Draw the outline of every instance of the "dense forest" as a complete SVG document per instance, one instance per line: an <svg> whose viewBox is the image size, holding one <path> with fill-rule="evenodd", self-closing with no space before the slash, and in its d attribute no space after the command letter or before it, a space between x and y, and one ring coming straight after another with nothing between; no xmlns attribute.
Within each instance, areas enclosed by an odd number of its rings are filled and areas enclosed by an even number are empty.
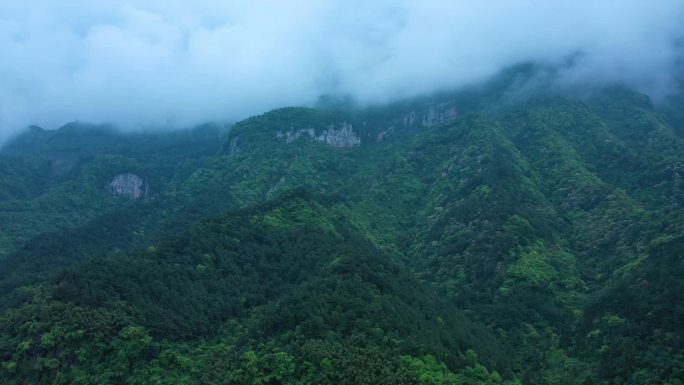
<svg viewBox="0 0 684 385"><path fill-rule="evenodd" d="M580 94L540 89L523 97L512 89L533 70L520 66L482 86L370 108L323 98L318 108L281 108L228 126L210 125L166 133L122 134L113 127L73 123L51 132L34 126L4 145L0 156L0 383L9 384L684 384L684 143L680 110L671 106L660 108L639 92L617 86Z"/></svg>

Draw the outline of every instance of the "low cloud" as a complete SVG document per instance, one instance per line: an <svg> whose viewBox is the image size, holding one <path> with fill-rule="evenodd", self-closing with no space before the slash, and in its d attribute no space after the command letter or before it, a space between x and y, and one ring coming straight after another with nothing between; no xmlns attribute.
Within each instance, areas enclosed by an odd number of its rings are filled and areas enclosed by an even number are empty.
<svg viewBox="0 0 684 385"><path fill-rule="evenodd" d="M211 0L182 1L44 0L23 1L5 0L0 5L0 142L29 123L54 128L73 120L114 123L126 129L188 126L206 121L235 120L279 106L313 103L321 94L349 94L362 103L377 103L470 84L484 79L507 67L527 60L552 65L574 59L559 75L560 82L583 83L625 82L655 96L669 92L681 61L684 32L684 3L680 0L603 0L501 0L497 1L377 0L295 0L286 2L278 0L231 1Z"/></svg>

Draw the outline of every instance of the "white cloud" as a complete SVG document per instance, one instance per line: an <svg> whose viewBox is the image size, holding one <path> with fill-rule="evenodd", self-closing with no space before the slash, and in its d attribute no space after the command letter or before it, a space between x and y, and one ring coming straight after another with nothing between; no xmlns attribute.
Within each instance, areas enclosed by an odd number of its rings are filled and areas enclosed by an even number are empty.
<svg viewBox="0 0 684 385"><path fill-rule="evenodd" d="M684 3L680 0L602 0L500 0L496 1L380 0L222 1L218 0L172 1L5 0L0 6L0 140L29 123L53 128L72 120L116 123L126 128L168 125L185 126L211 120L235 120L278 106L310 103L323 93L348 93L365 102L380 102L478 81L518 62L530 60L553 63L580 51L576 64L561 75L568 82L625 81L647 92L660 92L670 84L679 52L674 45L684 37Z"/></svg>

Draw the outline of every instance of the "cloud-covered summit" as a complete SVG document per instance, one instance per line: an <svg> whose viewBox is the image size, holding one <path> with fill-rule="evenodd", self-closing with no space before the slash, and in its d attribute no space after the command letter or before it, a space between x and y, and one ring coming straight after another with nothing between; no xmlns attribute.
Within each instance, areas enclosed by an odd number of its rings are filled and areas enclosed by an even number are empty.
<svg viewBox="0 0 684 385"><path fill-rule="evenodd" d="M557 65L572 55L574 63L560 74L562 82L625 82L651 93L667 92L681 58L684 30L684 2L680 0L572 0L501 0L497 1L383 0L290 0L221 1L85 0L5 0L0 5L0 142L14 131L30 123L52 128L73 120L114 123L127 128L190 125L211 120L234 120L278 106L312 103L322 94L348 94L363 102L381 102L476 82L524 60Z"/></svg>

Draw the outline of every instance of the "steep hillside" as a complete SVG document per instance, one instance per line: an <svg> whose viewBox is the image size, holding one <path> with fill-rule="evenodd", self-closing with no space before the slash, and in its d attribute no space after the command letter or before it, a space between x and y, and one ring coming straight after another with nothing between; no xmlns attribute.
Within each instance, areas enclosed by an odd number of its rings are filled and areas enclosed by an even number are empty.
<svg viewBox="0 0 684 385"><path fill-rule="evenodd" d="M11 383L72 383L81 377L85 383L444 383L606 384L677 383L684 374L684 301L682 287L684 141L644 95L617 86L580 98L540 90L532 97L513 96L508 86L529 75L525 66L483 87L377 107L282 108L235 124L221 143L211 129L142 141L137 137L100 141L84 147L76 136L34 130L4 150L1 215L11 218L15 206L37 219L2 225L5 258L0 274L2 322L3 376ZM119 174L144 175L151 192L142 199L123 200L104 186ZM62 196L87 201L59 212L45 208L63 204ZM82 159L56 171L54 156Z"/></svg>
<svg viewBox="0 0 684 385"><path fill-rule="evenodd" d="M203 158L217 153L219 148L220 127L208 125L191 130L162 134L121 134L111 127L72 123L54 131L47 131L34 127L6 144L0 151L0 208L0 258L4 257L21 246L32 237L45 232L78 227L113 209L125 206L130 199L143 197L143 193L129 196L118 191L107 188L118 175L133 174L140 178L146 197L162 193L176 178L182 179L201 164Z"/></svg>
<svg viewBox="0 0 684 385"><path fill-rule="evenodd" d="M490 368L506 368L506 357L496 340L418 282L364 239L341 215L299 193L245 211L204 221L183 235L141 250L79 265L65 271L49 286L26 289L22 305L6 312L0 324L5 361L3 375L6 383L22 383L27 379L46 383L173 383L194 381L203 383L310 382L367 384L413 382L430 372L456 379L501 378L476 362L477 351Z"/></svg>

